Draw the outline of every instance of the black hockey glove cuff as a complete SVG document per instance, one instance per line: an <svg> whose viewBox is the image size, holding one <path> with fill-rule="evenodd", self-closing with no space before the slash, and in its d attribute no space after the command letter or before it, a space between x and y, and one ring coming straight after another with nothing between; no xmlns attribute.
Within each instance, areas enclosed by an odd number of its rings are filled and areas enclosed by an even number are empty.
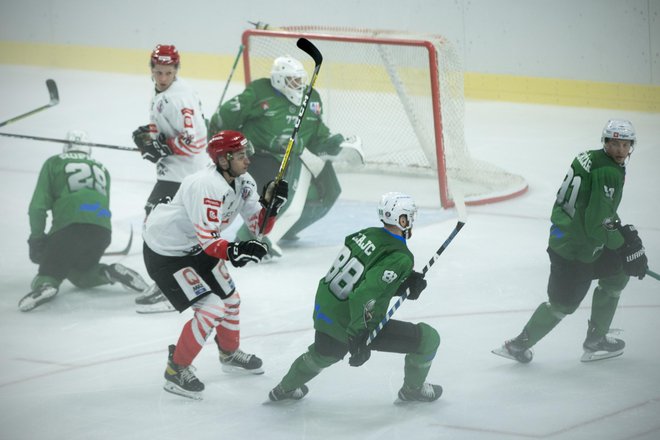
<svg viewBox="0 0 660 440"><path fill-rule="evenodd" d="M369 331L365 329L360 331L356 335L348 337L348 343L350 356L349 359L349 365L355 367L359 367L369 360L371 353L370 348L366 345L369 335Z"/></svg>
<svg viewBox="0 0 660 440"><path fill-rule="evenodd" d="M46 248L47 242L47 236L41 236L43 237L30 238L28 239L29 251L29 257L32 262L36 264L40 264L42 260Z"/></svg>
<svg viewBox="0 0 660 440"><path fill-rule="evenodd" d="M414 300L418 299L421 293L427 286L427 282L424 278L424 275L421 273L413 271L408 278L402 282L397 292L399 296L403 295L409 288L409 293L406 299Z"/></svg>
<svg viewBox="0 0 660 440"><path fill-rule="evenodd" d="M286 202L288 198L288 183L285 179L276 184L274 180L273 180L264 185L260 202L263 207L267 209L274 197L272 210L270 214L271 217L276 216L281 208Z"/></svg>
<svg viewBox="0 0 660 440"><path fill-rule="evenodd" d="M230 243L227 249L227 256L234 267L243 267L249 262L253 262L258 263L268 252L268 246L256 240L247 240L249 241L234 242Z"/></svg>

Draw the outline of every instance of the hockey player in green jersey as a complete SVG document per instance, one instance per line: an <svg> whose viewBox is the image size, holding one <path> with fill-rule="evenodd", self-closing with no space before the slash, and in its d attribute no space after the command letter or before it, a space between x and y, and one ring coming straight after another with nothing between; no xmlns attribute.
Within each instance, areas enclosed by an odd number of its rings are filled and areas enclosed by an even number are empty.
<svg viewBox="0 0 660 440"><path fill-rule="evenodd" d="M622 355L625 342L608 334L621 294L631 276L644 278L648 266L645 251L636 229L631 224L621 227L617 210L621 201L627 162L632 153L636 138L634 127L627 120L609 120L603 130L601 140L604 148L580 153L573 161L559 190L552 212L548 251L551 265L548 286L548 301L539 305L519 335L492 352L524 363L531 362L533 355L531 348L557 325L565 316L574 312L588 293L592 280L599 280L593 295L591 314L584 344L583 363Z"/></svg>
<svg viewBox="0 0 660 440"><path fill-rule="evenodd" d="M417 299L427 285L421 273L413 271L414 259L406 244L411 235L416 211L415 203L410 196L400 193L386 193L381 199L377 212L384 227L370 227L347 236L343 247L329 271L319 282L316 293L313 317L316 338L306 352L296 359L283 379L268 395L271 401L299 400L309 392L306 384L324 369L342 360L350 352L349 365L359 367L370 358L371 350L405 354L404 381L398 395L401 400L430 402L438 399L442 392L441 386L424 382L441 341L437 331L426 323L416 324L390 319L370 345L366 344L370 333L385 316L391 299L409 289L408 299Z"/></svg>
<svg viewBox="0 0 660 440"><path fill-rule="evenodd" d="M38 274L32 281L32 291L19 301L19 310L26 312L52 299L58 292L60 284L66 278L81 289L117 282L134 291L142 291L147 288L146 283L138 273L120 264L105 265L98 262L111 240L111 214L109 209L110 175L104 166L90 157L90 147L73 143L66 143L62 154L50 157L43 165L29 206L30 236L28 240L30 260L39 266ZM67 140L74 142L86 142L86 133L74 130L67 133ZM45 233L48 211L52 213L50 232Z"/></svg>
<svg viewBox="0 0 660 440"><path fill-rule="evenodd" d="M355 136L345 138L340 134L332 134L322 119L323 107L319 92L312 90L307 111L298 131L285 178L290 184L290 198L280 215L277 223L266 239L272 256L281 256L281 250L277 244L281 238L296 239L298 233L326 215L342 192L332 162L339 161L361 166L364 162L360 139ZM270 78L261 78L250 83L242 93L220 105L210 120L208 134L209 138L221 130L237 130L242 132L254 146L255 154L251 159L251 172L259 189L272 180L277 173L294 127L305 90L307 75L301 62L287 55L274 60ZM236 238L244 241L253 238L246 227L242 226Z"/></svg>

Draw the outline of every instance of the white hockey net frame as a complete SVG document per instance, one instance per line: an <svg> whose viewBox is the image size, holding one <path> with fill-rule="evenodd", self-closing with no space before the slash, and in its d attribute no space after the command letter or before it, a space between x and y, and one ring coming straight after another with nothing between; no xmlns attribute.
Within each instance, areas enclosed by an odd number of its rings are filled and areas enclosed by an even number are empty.
<svg viewBox="0 0 660 440"><path fill-rule="evenodd" d="M246 30L242 37L246 85L256 78L269 77L273 60L278 56L289 55L299 59L310 72L314 65L296 46L297 38L304 37L313 42L324 56L323 66L315 87L322 98L324 121L332 131L346 135L358 134L362 139L368 171L437 176L441 205L446 208L453 206L451 194L453 188L460 191L467 204L472 205L495 202L515 197L527 191L527 183L522 177L508 172L492 164L472 158L467 148L464 133L464 108L463 71L460 59L447 40L439 36L418 35L389 31L299 26L267 30Z"/></svg>

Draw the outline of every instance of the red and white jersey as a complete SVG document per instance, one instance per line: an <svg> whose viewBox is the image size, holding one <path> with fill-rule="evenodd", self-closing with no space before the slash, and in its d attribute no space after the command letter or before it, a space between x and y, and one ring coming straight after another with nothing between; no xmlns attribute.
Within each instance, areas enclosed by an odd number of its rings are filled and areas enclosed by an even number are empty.
<svg viewBox="0 0 660 440"><path fill-rule="evenodd" d="M265 212L259 201L259 197L254 179L247 173L236 178L233 185L229 184L212 164L206 168L185 178L170 204L158 204L148 216L144 227L143 238L146 244L158 254L168 256L182 256L196 254L203 251L212 256L226 260L227 240L221 238L221 234L232 222L239 213L255 236ZM270 229L274 223L274 219L267 224L266 232Z"/></svg>
<svg viewBox="0 0 660 440"><path fill-rule="evenodd" d="M205 150L207 143L207 129L202 110L202 105L195 91L183 80L177 78L166 91L155 94L151 103L150 113L151 129L155 137L162 133L166 136L167 143L173 154L160 159L157 164L157 180L180 182L187 176L203 168L210 160Z"/></svg>

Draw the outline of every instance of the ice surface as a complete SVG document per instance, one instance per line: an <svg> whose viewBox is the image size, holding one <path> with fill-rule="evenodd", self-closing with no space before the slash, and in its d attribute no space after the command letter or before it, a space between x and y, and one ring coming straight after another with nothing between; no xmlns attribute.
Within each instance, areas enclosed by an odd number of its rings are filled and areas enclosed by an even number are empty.
<svg viewBox="0 0 660 440"><path fill-rule="evenodd" d="M638 145L629 166L621 217L637 226L644 241L652 270L660 271L659 189L660 123L659 114L486 102L467 102L466 136L472 154L527 178L530 190L520 198L497 204L468 208L468 223L428 274L429 287L417 302L404 302L395 318L432 324L443 339L428 380L443 385L446 393L434 404L394 405L403 375L403 356L376 352L362 368L350 368L345 361L328 369L310 383L307 398L292 405L267 405L267 393L313 340L311 316L315 286L339 250L344 234L376 223L375 206L380 192L403 189L414 194L422 207L411 245L420 270L455 226L456 212L438 209L436 185L433 181L377 175L341 175L344 194L330 214L285 248L285 257L279 262L231 270L242 297L242 348L264 359L264 376L236 376L222 373L212 341L196 359L197 376L206 384L203 401L191 401L162 391L167 345L175 342L191 312L141 316L134 312L134 295L114 286L79 291L66 281L56 299L29 313L20 313L16 303L27 292L37 267L29 262L26 242L29 232L27 208L42 162L62 150L59 144L0 137L1 241L4 251L0 257L0 438L7 439L307 439L523 439L656 439L660 437L660 282L651 278L629 281L612 326L625 329L626 352L619 358L588 364L579 362L592 297L535 347L535 361L525 366L491 355L490 350L518 333L536 306L544 300L549 266L545 251L551 202L573 156L581 150L598 147L602 127L608 118L630 118L638 130ZM3 128L7 132L62 138L68 129L87 129L92 142L131 146L131 130L146 122L151 85L148 77L0 65L1 121L47 103L46 78L55 78L60 89L60 105ZM96 149L92 153L110 169L113 179L111 192L114 232L110 250L124 247L130 224L139 232L144 203L155 181L154 166L130 152ZM215 108L223 83L195 81L208 115ZM138 238L129 256L107 258L107 262L119 261L145 274ZM227 96L241 90L232 85Z"/></svg>

